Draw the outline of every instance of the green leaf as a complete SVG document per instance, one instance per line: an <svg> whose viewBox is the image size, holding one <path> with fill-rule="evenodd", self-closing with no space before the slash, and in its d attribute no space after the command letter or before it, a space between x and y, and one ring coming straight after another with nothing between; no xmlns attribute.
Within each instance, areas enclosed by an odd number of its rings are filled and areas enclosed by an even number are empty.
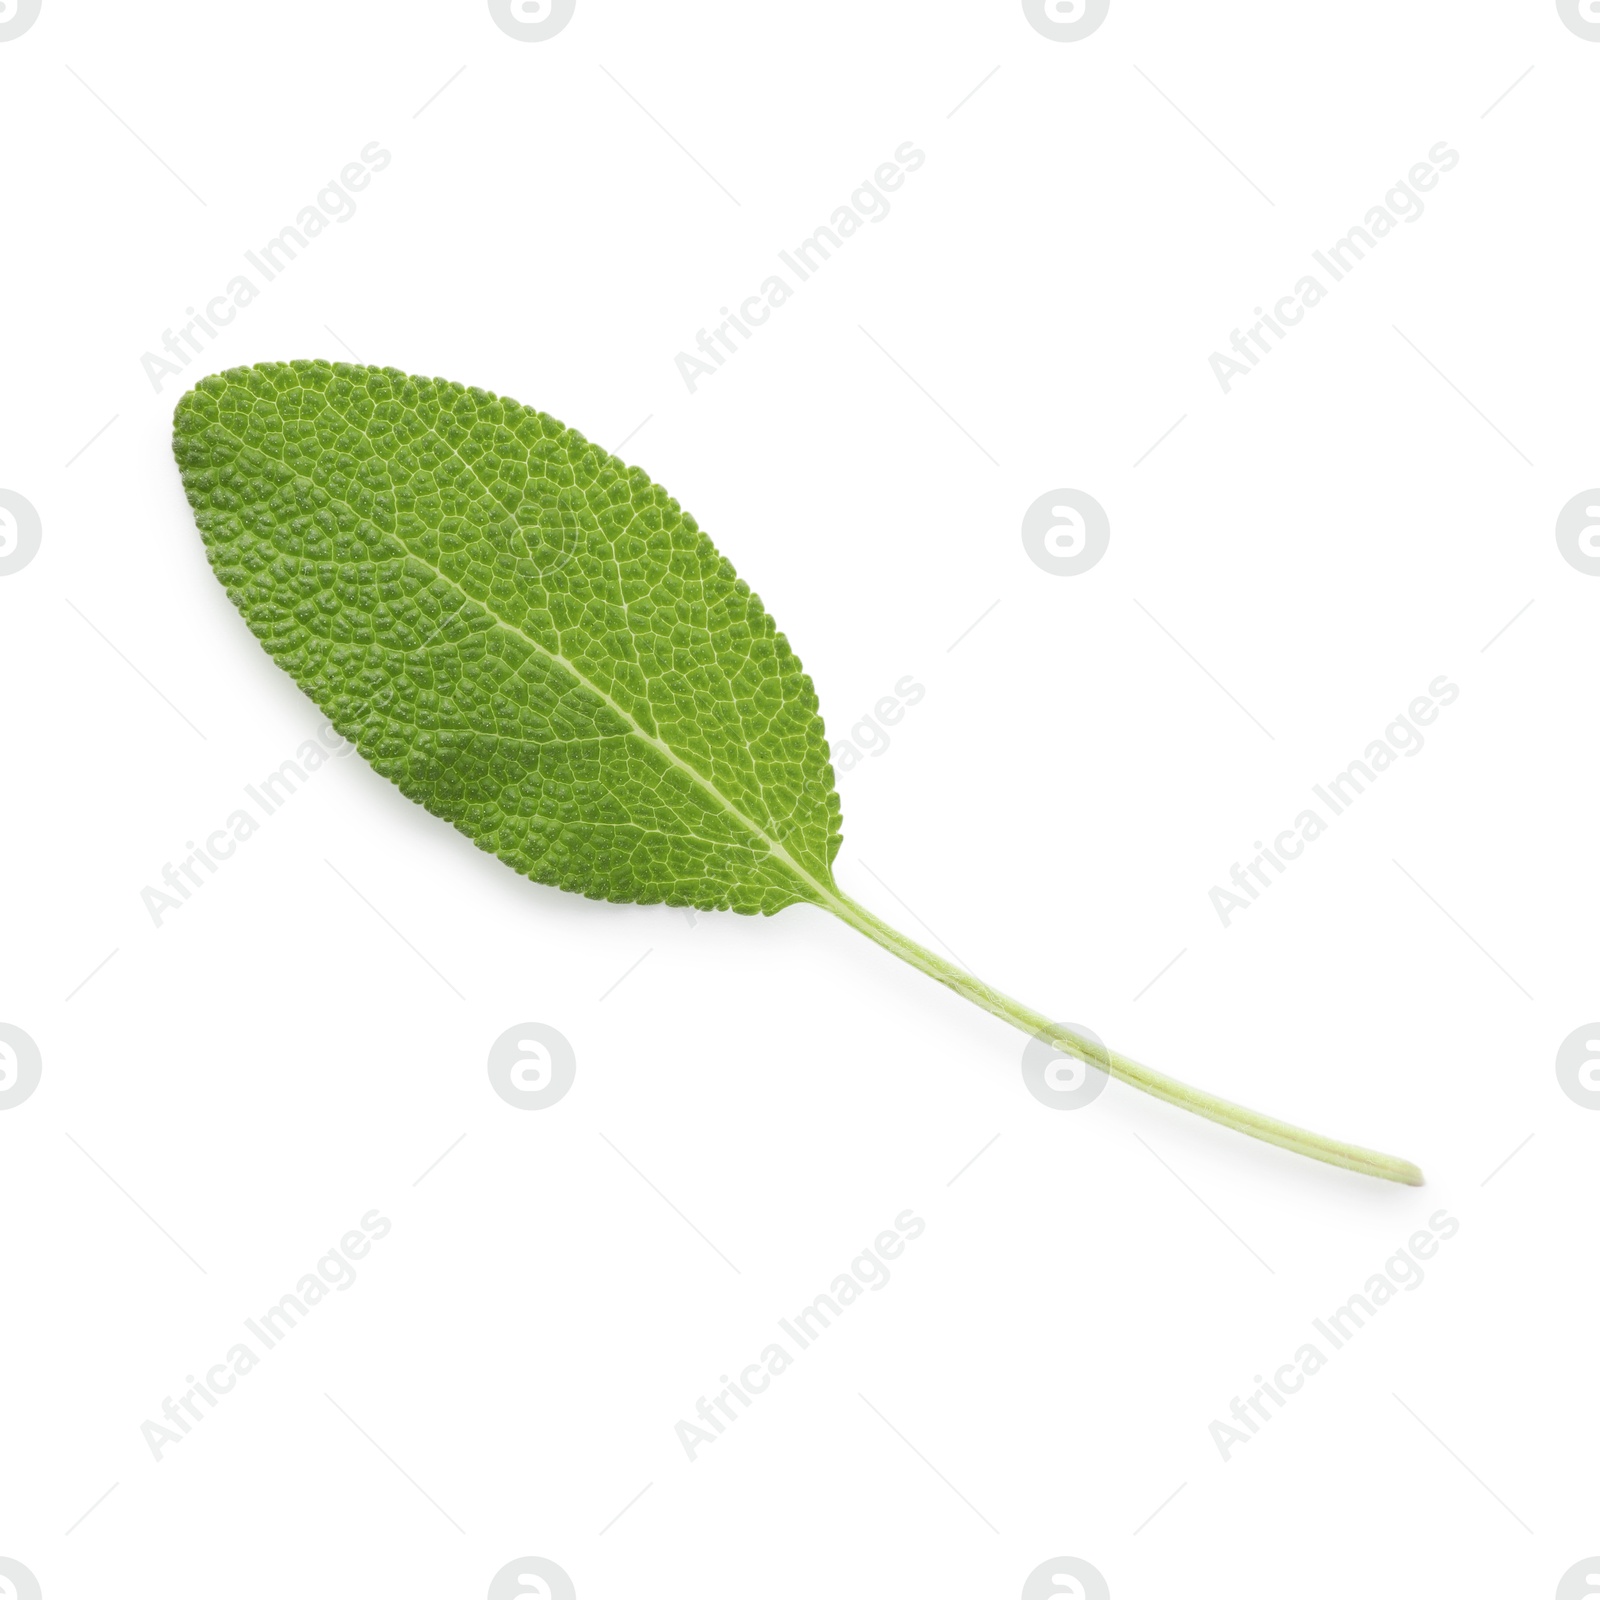
<svg viewBox="0 0 1600 1600"><path fill-rule="evenodd" d="M601 899L771 913L802 900L822 908L968 1000L1063 1053L1205 1118L1337 1166L1408 1184L1423 1182L1412 1163L1285 1124L1165 1077L1038 1013L907 938L837 889L830 870L840 843L840 809L813 685L759 601L688 515L658 485L547 415L485 391L379 368L304 361L234 370L202 380L176 407L174 451L213 568L258 639L376 768L408 795L533 880Z"/></svg>
<svg viewBox="0 0 1600 1600"><path fill-rule="evenodd" d="M406 793L530 878L596 898L767 913L833 892L831 864L840 842L840 810L813 684L758 599L675 500L651 480L545 414L479 389L372 368L302 362L239 369L204 380L177 405L174 450L214 570L262 644L374 766Z"/></svg>

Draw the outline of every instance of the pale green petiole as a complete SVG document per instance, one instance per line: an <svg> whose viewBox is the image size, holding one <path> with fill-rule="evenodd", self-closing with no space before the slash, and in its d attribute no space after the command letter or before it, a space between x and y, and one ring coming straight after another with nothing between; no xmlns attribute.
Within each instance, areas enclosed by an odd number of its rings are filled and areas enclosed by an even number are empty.
<svg viewBox="0 0 1600 1600"><path fill-rule="evenodd" d="M1313 1133L1232 1103L1168 1077L1090 1041L993 988L894 929L837 890L822 903L840 919L914 967L1027 1034L1045 1038L1062 1051L1156 1097L1258 1139L1336 1166L1413 1187L1425 1183L1420 1169L1409 1161Z"/></svg>

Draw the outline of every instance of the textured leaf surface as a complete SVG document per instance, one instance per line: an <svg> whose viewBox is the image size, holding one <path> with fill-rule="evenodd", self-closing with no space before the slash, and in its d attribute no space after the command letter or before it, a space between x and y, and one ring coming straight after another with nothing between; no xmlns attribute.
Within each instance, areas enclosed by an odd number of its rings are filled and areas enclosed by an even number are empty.
<svg viewBox="0 0 1600 1600"><path fill-rule="evenodd" d="M830 897L841 815L812 683L759 600L664 489L547 415L484 391L378 368L300 362L243 368L205 379L177 404L174 450L214 570L259 640L375 767L409 795L532 879L599 898L763 912Z"/></svg>

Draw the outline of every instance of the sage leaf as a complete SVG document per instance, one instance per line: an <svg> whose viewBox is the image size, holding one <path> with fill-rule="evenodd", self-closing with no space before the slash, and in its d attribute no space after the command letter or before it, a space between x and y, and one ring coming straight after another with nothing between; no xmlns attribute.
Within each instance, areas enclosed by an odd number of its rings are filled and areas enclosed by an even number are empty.
<svg viewBox="0 0 1600 1600"><path fill-rule="evenodd" d="M842 818L814 686L763 605L689 515L658 484L546 414L483 390L367 366L299 360L231 370L202 380L176 406L174 452L212 568L262 645L374 767L416 801L532 880L598 899L770 914L802 901L824 909L973 1003L1075 1058L1228 1127L1336 1165L1409 1184L1423 1181L1411 1163L1309 1133L1175 1082L1012 1000L883 923L833 882Z"/></svg>

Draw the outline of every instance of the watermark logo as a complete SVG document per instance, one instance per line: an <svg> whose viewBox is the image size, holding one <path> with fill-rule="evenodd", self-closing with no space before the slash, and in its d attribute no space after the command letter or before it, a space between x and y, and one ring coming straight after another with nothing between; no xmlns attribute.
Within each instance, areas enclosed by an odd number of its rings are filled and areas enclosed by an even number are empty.
<svg viewBox="0 0 1600 1600"><path fill-rule="evenodd" d="M489 12L495 23L505 34L521 42L538 42L546 40L561 32L573 18L577 0L489 0Z"/></svg>
<svg viewBox="0 0 1600 1600"><path fill-rule="evenodd" d="M537 1022L525 1022L509 1028L495 1040L488 1054L488 1075L495 1092L509 1105L522 1110L544 1110L560 1101L574 1085L576 1067L575 1051L566 1037L553 1027Z"/></svg>
<svg viewBox="0 0 1600 1600"><path fill-rule="evenodd" d="M576 512L564 507L543 507L539 510L537 527L521 529L524 538L532 542L535 538L547 548L538 552L541 577L548 577L562 571L584 547L584 537ZM441 620L440 627L459 618L462 613L456 612Z"/></svg>
<svg viewBox="0 0 1600 1600"><path fill-rule="evenodd" d="M487 1590L487 1600L575 1600L576 1591L571 1579L559 1565L543 1558L528 1556L513 1560L496 1573Z"/></svg>
<svg viewBox="0 0 1600 1600"><path fill-rule="evenodd" d="M1076 1110L1088 1105L1104 1091L1109 1078L1111 1061L1108 1049L1095 1033L1081 1025L1068 1023L1061 1026L1081 1042L1085 1057L1069 1054L1053 1041L1040 1034L1030 1038L1022 1053L1021 1070L1025 1085L1036 1100L1053 1110Z"/></svg>
<svg viewBox="0 0 1600 1600"><path fill-rule="evenodd" d="M164 926L164 917L181 908L216 875L243 842L247 841L331 758L345 758L357 748L326 722L313 738L304 739L295 756L255 783L243 785L243 792L255 809L237 808L201 842L186 840L185 853L177 863L166 861L160 879L162 887L147 883L140 891L141 901L158 930Z"/></svg>
<svg viewBox="0 0 1600 1600"><path fill-rule="evenodd" d="M1576 36L1589 41L1600 41L1600 0L1556 0L1556 8L1563 22Z"/></svg>
<svg viewBox="0 0 1600 1600"><path fill-rule="evenodd" d="M0 576L8 576L21 570L30 563L40 548L42 531L39 515L31 503L15 491L0 489ZM4 38L3 23L0 23L0 38Z"/></svg>
<svg viewBox="0 0 1600 1600"><path fill-rule="evenodd" d="M1460 161L1460 155L1442 139L1429 149L1427 160L1414 163L1403 180L1398 178L1381 203L1370 207L1363 221L1323 249L1310 254L1328 280L1308 272L1267 311L1264 305L1254 307L1255 322L1244 330L1232 329L1229 353L1213 350L1208 363L1225 396L1236 379L1250 374L1331 291L1331 286L1346 277L1401 223L1414 224L1426 210L1422 196L1437 187L1441 174L1451 172Z"/></svg>
<svg viewBox="0 0 1600 1600"><path fill-rule="evenodd" d="M1248 909L1331 825L1331 819L1340 815L1400 758L1418 755L1426 741L1422 729L1437 721L1441 707L1451 706L1461 691L1446 675L1440 675L1428 684L1428 693L1413 698L1405 712L1397 714L1380 739L1371 740L1361 757L1323 783L1310 788L1329 815L1311 805L1299 812L1292 824L1275 835L1270 846L1262 839L1254 840L1255 855L1244 864L1233 862L1228 885L1214 884L1209 892L1209 900L1225 928L1229 928L1234 914Z"/></svg>
<svg viewBox="0 0 1600 1600"><path fill-rule="evenodd" d="M1109 545L1109 520L1103 507L1091 496L1076 489L1058 488L1041 495L1026 509L1021 526L1022 543L1030 559L1041 569L1054 575L1076 576L1091 569L1104 556Z"/></svg>
<svg viewBox="0 0 1600 1600"><path fill-rule="evenodd" d="M1557 1051L1555 1066L1558 1081L1564 1093L1577 1104L1586 1109L1600 1109L1600 1020L1582 1026L1567 1036Z"/></svg>
<svg viewBox="0 0 1600 1600"><path fill-rule="evenodd" d="M41 1587L31 1571L19 1562L5 1557L0 1557L0 1600L41 1600ZM0 31L0 39L6 36Z"/></svg>
<svg viewBox="0 0 1600 1600"><path fill-rule="evenodd" d="M1093 33L1107 18L1111 0L1022 0L1022 9L1030 25L1043 36L1055 42L1075 42Z"/></svg>
<svg viewBox="0 0 1600 1600"><path fill-rule="evenodd" d="M882 1291L894 1276L889 1264L901 1258L908 1242L921 1238L927 1224L909 1207L896 1215L893 1226L882 1230L850 1263L848 1272L837 1273L828 1290L776 1323L784 1338L767 1344L756 1358L740 1370L737 1377L724 1372L712 1397L701 1394L694 1409L695 1422L680 1418L673 1431L692 1464L702 1448L715 1443L770 1386L773 1379L785 1373L805 1350L836 1324L844 1312L869 1292Z"/></svg>
<svg viewBox="0 0 1600 1600"><path fill-rule="evenodd" d="M1576 570L1587 575L1600 575L1600 487L1582 491L1566 503L1557 517L1555 531L1557 545L1562 555Z"/></svg>
<svg viewBox="0 0 1600 1600"><path fill-rule="evenodd" d="M1558 1584L1554 1600L1592 1600L1593 1596L1600 1594L1600 1555L1579 1561L1565 1573Z"/></svg>
<svg viewBox="0 0 1600 1600"><path fill-rule="evenodd" d="M1423 1264L1438 1255L1441 1244L1459 1233L1459 1222L1444 1208L1430 1215L1427 1226L1416 1230L1366 1282L1363 1288L1324 1316L1310 1319L1318 1338L1308 1339L1268 1377L1263 1373L1254 1374L1254 1389L1232 1398L1227 1420L1214 1419L1207 1429L1225 1465L1238 1448L1249 1444L1331 1359L1331 1355L1344 1347L1402 1292L1416 1291L1427 1278Z"/></svg>
<svg viewBox="0 0 1600 1600"><path fill-rule="evenodd" d="M1078 1558L1062 1556L1047 1560L1031 1572L1022 1587L1021 1600L1109 1600L1110 1590L1105 1578L1092 1564Z"/></svg>
<svg viewBox="0 0 1600 1600"><path fill-rule="evenodd" d="M141 1435L159 1465L166 1449L181 1443L260 1362L334 1292L347 1291L358 1279L357 1265L370 1253L373 1242L387 1238L393 1223L374 1207L361 1217L359 1226L349 1230L316 1263L316 1271L303 1274L293 1291L255 1316L242 1321L252 1340L237 1342L202 1375L187 1373L179 1396L167 1395L160 1409L160 1422L148 1417L141 1425Z"/></svg>
<svg viewBox="0 0 1600 1600"><path fill-rule="evenodd" d="M355 196L370 185L375 174L384 171L392 162L391 154L374 139L361 148L358 159L345 164L297 215L293 223L284 226L277 235L242 253L252 272L235 274L202 308L197 304L188 306L178 329L165 328L159 352L147 349L139 360L153 391L160 393L167 378L180 376L197 356L205 355L242 310L264 293L265 287L302 255L332 224L349 222L359 208Z"/></svg>
<svg viewBox="0 0 1600 1600"><path fill-rule="evenodd" d="M925 696L927 690L908 673L896 682L893 694L881 697L870 713L865 714L849 731L849 737L833 745L830 754L836 775L851 770L869 756L882 756L890 746L891 740L885 725L891 727L903 721L907 708L917 705Z"/></svg>
<svg viewBox="0 0 1600 1600"><path fill-rule="evenodd" d="M798 293L798 287L828 264L865 225L884 222L892 208L890 197L926 162L926 155L909 139L896 146L892 159L880 163L849 196L849 203L836 206L827 223L818 226L811 235L775 253L786 271L772 271L752 294L739 301L736 312L731 303L720 307L720 319L709 332L704 326L697 331L694 352L679 350L673 362L689 393L696 394L700 381L715 375L769 320L773 312Z"/></svg>
<svg viewBox="0 0 1600 1600"><path fill-rule="evenodd" d="M42 0L0 0L0 43L17 38L30 29L40 15ZM0 1564L0 1575L4 1575L4 1567ZM37 1586L32 1593L37 1594Z"/></svg>
<svg viewBox="0 0 1600 1600"><path fill-rule="evenodd" d="M38 1086L42 1072L42 1058L36 1043L25 1031L11 1024L0 1023L0 1111L12 1109L26 1101ZM0 1576L5 1572L0 1565Z"/></svg>

